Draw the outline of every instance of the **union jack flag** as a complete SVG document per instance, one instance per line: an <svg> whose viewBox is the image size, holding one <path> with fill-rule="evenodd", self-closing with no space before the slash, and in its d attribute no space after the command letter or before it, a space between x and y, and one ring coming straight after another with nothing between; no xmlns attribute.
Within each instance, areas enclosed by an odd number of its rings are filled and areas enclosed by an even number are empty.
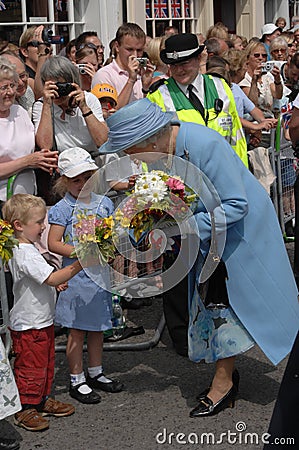
<svg viewBox="0 0 299 450"><path fill-rule="evenodd" d="M151 12L150 1L146 1L146 18L151 18Z"/></svg>
<svg viewBox="0 0 299 450"><path fill-rule="evenodd" d="M282 106L281 109L281 114L283 126L286 130L287 129L289 128L289 124L292 116L293 108L293 102L289 102L289 103Z"/></svg>
<svg viewBox="0 0 299 450"><path fill-rule="evenodd" d="M189 0L185 0L184 5L185 13L185 17L190 17L190 4Z"/></svg>
<svg viewBox="0 0 299 450"><path fill-rule="evenodd" d="M154 17L157 18L168 18L168 13L167 0L154 0Z"/></svg>
<svg viewBox="0 0 299 450"><path fill-rule="evenodd" d="M172 18L180 18L181 16L181 1L171 0L171 12Z"/></svg>

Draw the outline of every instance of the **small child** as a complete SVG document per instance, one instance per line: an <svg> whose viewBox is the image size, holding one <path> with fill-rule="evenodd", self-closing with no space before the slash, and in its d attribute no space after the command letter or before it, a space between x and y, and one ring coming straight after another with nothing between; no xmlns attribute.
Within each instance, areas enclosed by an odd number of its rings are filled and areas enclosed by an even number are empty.
<svg viewBox="0 0 299 450"><path fill-rule="evenodd" d="M91 91L91 93L95 95L99 100L101 104L104 119L106 120L110 115L116 111L117 102L118 98L117 92L114 87L108 84L96 84Z"/></svg>
<svg viewBox="0 0 299 450"><path fill-rule="evenodd" d="M98 389L107 392L120 392L123 388L123 384L119 381L108 378L104 375L102 365L103 341L103 332L112 328L111 318L112 308L111 292L101 286L110 287L109 267L99 266L95 268L96 272L93 277L90 270L88 274L83 271L71 280L67 290L59 294L56 309L55 322L60 325L69 329L68 341L66 350L70 371L70 396L83 403L88 404L99 403L101 399L100 395L94 391ZM63 267L69 267L73 260L71 256L74 250L73 225L76 220L76 212L83 211L87 214L95 214L100 217L109 217L113 212L113 204L109 198L92 192L92 176L98 168L88 152L81 148L75 147L63 151L58 157L58 166L61 176L56 183L56 190L64 198L50 209L48 218L50 226L48 241L49 249L55 253L63 256ZM83 344L87 333L88 361L88 376L86 380L83 368ZM85 184L84 195L80 193ZM98 282L93 281L94 276ZM87 184L89 178L91 182Z"/></svg>
<svg viewBox="0 0 299 450"><path fill-rule="evenodd" d="M14 369L15 377L21 400L22 410L15 414L15 424L29 431L40 431L49 428L49 421L42 416L50 415L58 417L68 416L74 413L75 409L73 405L64 403L49 397L51 391L54 375L55 356L54 327L53 321L54 317L56 293L54 287L64 284L83 269L78 260L66 267L55 272L53 266L49 265L34 245L40 238L45 228L46 205L43 199L29 194L16 194L3 205L3 216L14 228L15 236L19 241L19 247L13 249L13 256L9 263L13 279L14 305L10 312L10 328L15 356Z"/></svg>

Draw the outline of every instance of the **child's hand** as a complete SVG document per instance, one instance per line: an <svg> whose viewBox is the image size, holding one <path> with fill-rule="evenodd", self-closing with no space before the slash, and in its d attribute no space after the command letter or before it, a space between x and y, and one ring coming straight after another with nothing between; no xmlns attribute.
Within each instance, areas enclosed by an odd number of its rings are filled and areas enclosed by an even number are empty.
<svg viewBox="0 0 299 450"><path fill-rule="evenodd" d="M68 282L66 282L61 284L57 286L56 285L56 290L59 292L61 292L67 289L68 287Z"/></svg>

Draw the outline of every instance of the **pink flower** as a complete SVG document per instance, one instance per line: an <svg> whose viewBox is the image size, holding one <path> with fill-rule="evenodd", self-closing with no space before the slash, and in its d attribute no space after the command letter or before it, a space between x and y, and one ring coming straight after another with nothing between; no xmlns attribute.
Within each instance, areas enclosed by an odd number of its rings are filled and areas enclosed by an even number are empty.
<svg viewBox="0 0 299 450"><path fill-rule="evenodd" d="M171 178L171 176L165 183L169 188L172 191L184 191L184 184L179 180L175 178Z"/></svg>

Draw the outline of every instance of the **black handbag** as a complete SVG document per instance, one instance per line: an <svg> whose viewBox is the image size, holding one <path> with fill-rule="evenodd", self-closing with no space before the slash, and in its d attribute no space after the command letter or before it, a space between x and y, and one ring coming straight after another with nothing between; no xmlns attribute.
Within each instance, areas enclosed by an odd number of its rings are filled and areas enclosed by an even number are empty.
<svg viewBox="0 0 299 450"><path fill-rule="evenodd" d="M227 269L225 263L218 254L217 248L216 233L214 212L210 213L211 219L211 243L210 250L204 264L204 269L201 273L199 283L197 287L198 289L199 295L206 309L227 308L229 305L229 300L226 283L228 276ZM201 280L207 271L211 274L205 281L201 282Z"/></svg>

